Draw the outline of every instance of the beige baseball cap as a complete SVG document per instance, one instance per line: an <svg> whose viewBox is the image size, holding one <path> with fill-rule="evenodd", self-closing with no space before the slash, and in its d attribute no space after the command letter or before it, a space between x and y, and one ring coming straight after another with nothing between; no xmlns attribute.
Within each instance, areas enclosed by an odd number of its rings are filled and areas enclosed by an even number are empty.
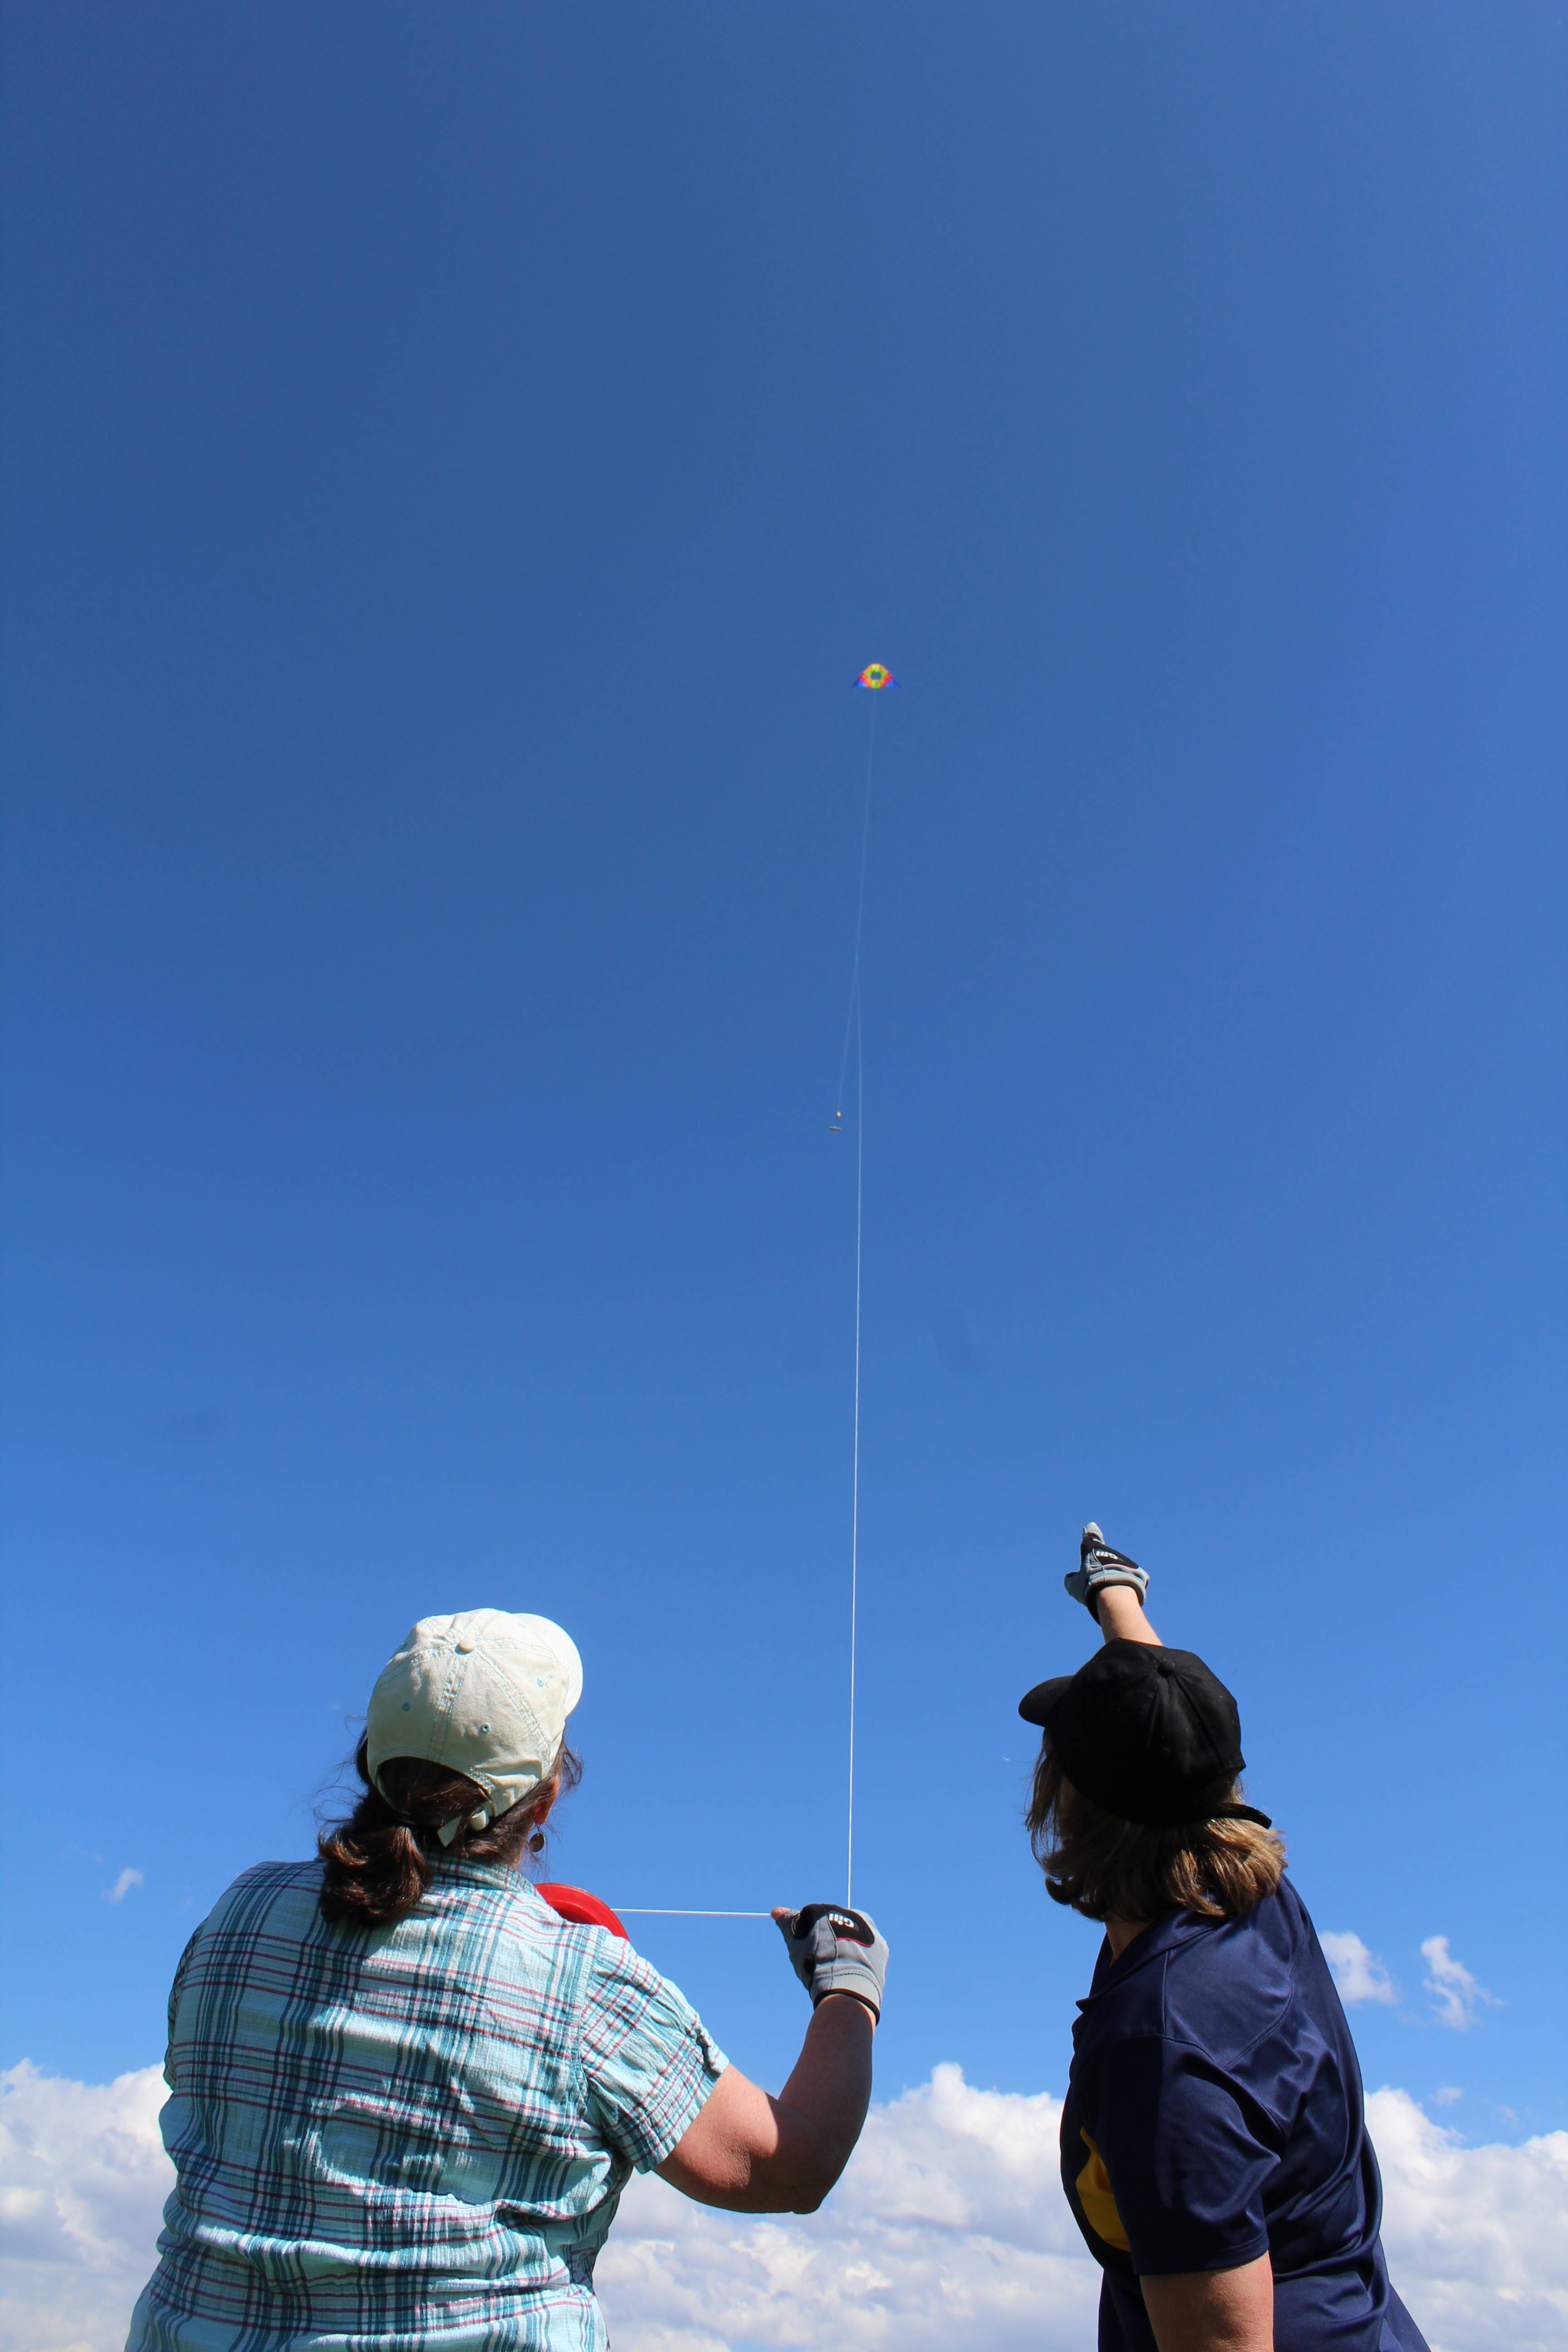
<svg viewBox="0 0 1568 2352"><path fill-rule="evenodd" d="M487 1792L485 1807L440 1825L441 1843L449 1844L464 1824L480 1830L548 1779L563 1745L565 1722L582 1695L583 1669L577 1648L563 1628L542 1616L483 1609L419 1620L376 1680L367 1713L368 1769L377 1789L382 1764L400 1757L431 1762L470 1778Z"/></svg>

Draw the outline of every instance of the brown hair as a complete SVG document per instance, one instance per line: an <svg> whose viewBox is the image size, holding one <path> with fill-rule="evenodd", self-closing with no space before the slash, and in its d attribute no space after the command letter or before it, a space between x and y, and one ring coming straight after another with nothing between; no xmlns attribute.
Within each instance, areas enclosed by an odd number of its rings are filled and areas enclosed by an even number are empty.
<svg viewBox="0 0 1568 2352"><path fill-rule="evenodd" d="M1150 1921L1179 1909L1214 1919L1239 1916L1278 1887L1287 1856L1279 1834L1253 1822L1233 1818L1200 1818L1171 1828L1131 1822L1102 1809L1066 1779L1047 1738L1035 1769L1026 1827L1050 1896L1090 1918ZM1205 1793L1207 1804L1217 1805L1236 1801L1240 1782L1230 1781Z"/></svg>
<svg viewBox="0 0 1568 2352"><path fill-rule="evenodd" d="M381 1789L370 1780L367 1737L362 1735L353 1760L364 1790L349 1818L323 1831L317 1841L324 1875L319 1899L321 1915L331 1923L362 1927L392 1924L411 1913L430 1885L434 1862L440 1856L518 1866L525 1852L537 1856L545 1847L540 1819L563 1790L574 1789L582 1778L581 1759L563 1744L551 1774L538 1788L480 1831L464 1824L448 1847L440 1845L439 1825L483 1807L486 1792L468 1777L412 1758L390 1759L380 1767Z"/></svg>

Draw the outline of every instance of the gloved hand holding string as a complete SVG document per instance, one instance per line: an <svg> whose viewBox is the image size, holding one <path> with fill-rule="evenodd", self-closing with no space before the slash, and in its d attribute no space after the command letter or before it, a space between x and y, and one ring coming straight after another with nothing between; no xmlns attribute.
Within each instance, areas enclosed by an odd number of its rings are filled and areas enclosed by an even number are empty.
<svg viewBox="0 0 1568 2352"><path fill-rule="evenodd" d="M889 1947L866 1915L844 1906L816 1903L795 1913L780 1906L772 1913L783 1934L794 1970L810 1994L815 2007L830 1993L848 1993L865 2004L875 2020L880 2017Z"/></svg>

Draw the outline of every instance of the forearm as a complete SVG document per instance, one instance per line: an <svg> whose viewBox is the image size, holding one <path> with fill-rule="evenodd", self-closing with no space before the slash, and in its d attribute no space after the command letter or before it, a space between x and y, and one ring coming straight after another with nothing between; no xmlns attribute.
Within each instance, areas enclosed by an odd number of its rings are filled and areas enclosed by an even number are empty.
<svg viewBox="0 0 1568 2352"><path fill-rule="evenodd" d="M874 2022L868 2009L854 1997L837 1993L823 2000L813 2013L796 2063L777 2099L771 2101L777 2131L777 2150L755 2168L751 2187L758 2200L751 2210L812 2210L825 2199L844 2170L864 2125L871 2095Z"/></svg>
<svg viewBox="0 0 1568 2352"><path fill-rule="evenodd" d="M872 2043L876 2023L868 2008L854 1996L830 1993L814 2011L797 2062L776 2103L800 2134L803 2151L809 2147L816 2168L827 2173L822 2194L838 2179L859 2137L869 2105L872 2084Z"/></svg>
<svg viewBox="0 0 1568 2352"><path fill-rule="evenodd" d="M732 2067L723 2075L692 2128L659 2168L660 2176L686 2195L707 2204L746 2213L807 2212L816 2210L842 2173L863 2126L870 2098L873 2021L869 2009L851 1995L837 1993L825 1997L813 2012L796 2065L778 2097L767 2095Z"/></svg>
<svg viewBox="0 0 1568 2352"><path fill-rule="evenodd" d="M1160 1639L1144 1612L1142 1601L1136 1590L1128 1584L1104 1586L1095 1597L1096 1612L1105 1642L1121 1639L1161 1646Z"/></svg>

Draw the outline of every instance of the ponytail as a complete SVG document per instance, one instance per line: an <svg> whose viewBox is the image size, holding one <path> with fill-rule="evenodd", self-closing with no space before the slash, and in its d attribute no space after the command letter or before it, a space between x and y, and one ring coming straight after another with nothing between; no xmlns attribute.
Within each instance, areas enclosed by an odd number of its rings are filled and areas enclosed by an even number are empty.
<svg viewBox="0 0 1568 2352"><path fill-rule="evenodd" d="M563 1744L549 1779L481 1831L468 1828L466 1817L485 1806L485 1791L468 1777L418 1759L399 1757L382 1764L377 1787L368 1770L368 1738L362 1735L353 1761L364 1790L348 1819L321 1832L317 1843L324 1874L319 1899L322 1916L331 1924L360 1927L390 1925L412 1913L429 1887L436 1858L469 1859L518 1867L525 1852L536 1856L545 1849L542 1818L562 1790L576 1787L582 1776L581 1760ZM465 1824L447 1847L440 1844L439 1826L458 1817Z"/></svg>

